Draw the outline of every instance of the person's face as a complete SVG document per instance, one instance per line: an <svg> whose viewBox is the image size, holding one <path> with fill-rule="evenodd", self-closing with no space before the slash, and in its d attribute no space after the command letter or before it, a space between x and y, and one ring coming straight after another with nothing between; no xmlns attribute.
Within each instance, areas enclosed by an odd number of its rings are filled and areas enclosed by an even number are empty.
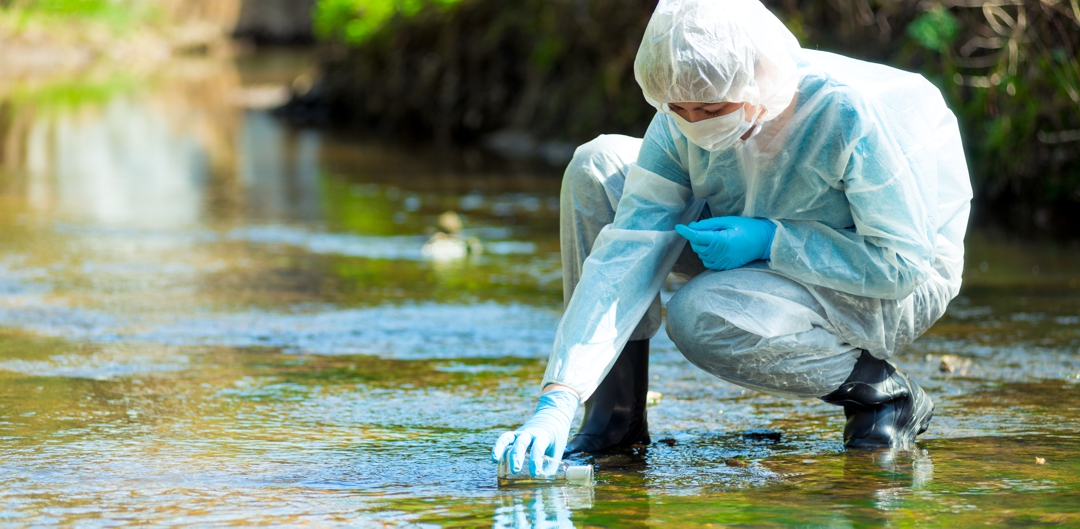
<svg viewBox="0 0 1080 529"><path fill-rule="evenodd" d="M678 103L669 103L668 106L671 110L688 122L695 122L725 115L735 112L741 107L746 107L746 120L750 122L757 107L748 103L730 102L710 103L680 102Z"/></svg>

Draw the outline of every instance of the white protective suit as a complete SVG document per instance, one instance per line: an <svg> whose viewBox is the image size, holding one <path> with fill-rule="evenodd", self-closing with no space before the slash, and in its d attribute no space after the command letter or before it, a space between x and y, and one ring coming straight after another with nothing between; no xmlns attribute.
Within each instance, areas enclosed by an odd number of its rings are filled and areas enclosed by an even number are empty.
<svg viewBox="0 0 1080 529"><path fill-rule="evenodd" d="M643 139L605 135L579 148L565 174L562 195L562 236L566 308L542 384L568 385L587 400L611 367L626 340L651 338L661 324L658 291L673 266L691 280L669 302L668 335L692 362L717 376L747 387L783 396L820 397L839 387L863 350L885 360L929 328L959 291L971 188L956 120L933 85L917 74L830 54L801 49L792 34L757 0L662 0L648 25L635 62L635 74L648 102L659 109ZM764 217L777 225L770 258L730 271L705 271L673 227L704 216ZM668 113L667 102L748 102L766 109L749 139L712 153L689 142Z"/></svg>

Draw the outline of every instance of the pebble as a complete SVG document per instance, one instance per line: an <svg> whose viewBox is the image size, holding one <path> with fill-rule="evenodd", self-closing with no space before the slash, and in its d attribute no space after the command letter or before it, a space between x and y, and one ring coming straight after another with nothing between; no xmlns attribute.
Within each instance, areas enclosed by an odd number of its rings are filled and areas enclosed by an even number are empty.
<svg viewBox="0 0 1080 529"><path fill-rule="evenodd" d="M946 354L940 356L932 355L928 355L924 358L928 362L939 360L938 371L944 373L955 374L959 376L966 376L974 365L973 360L955 355Z"/></svg>

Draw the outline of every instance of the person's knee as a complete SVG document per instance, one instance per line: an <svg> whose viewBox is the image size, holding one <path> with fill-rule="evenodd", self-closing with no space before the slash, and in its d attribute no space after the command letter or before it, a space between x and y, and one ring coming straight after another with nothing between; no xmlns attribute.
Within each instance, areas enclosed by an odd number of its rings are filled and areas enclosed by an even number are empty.
<svg viewBox="0 0 1080 529"><path fill-rule="evenodd" d="M675 293L666 305L666 330L669 337L680 350L684 350L683 344L693 338L693 329L697 315L692 296L688 295L688 283Z"/></svg>
<svg viewBox="0 0 1080 529"><path fill-rule="evenodd" d="M601 135L577 147L568 168L580 167L612 169L620 169L627 164L633 163L642 140L622 135Z"/></svg>
<svg viewBox="0 0 1080 529"><path fill-rule="evenodd" d="M715 364L721 356L730 355L734 346L743 342L748 338L755 338L748 332L732 324L710 307L708 302L710 297L718 294L698 285L702 282L691 280L682 287L670 300L667 305L666 327L669 337L687 359L698 366Z"/></svg>
<svg viewBox="0 0 1080 529"><path fill-rule="evenodd" d="M707 293L696 287L696 283L690 280L668 301L666 315L666 328L669 336L684 355L691 354L702 349L701 345L708 331L715 331L719 328L727 326L725 321L717 315L710 313L705 305Z"/></svg>
<svg viewBox="0 0 1080 529"><path fill-rule="evenodd" d="M640 145L639 139L616 135L601 135L577 148L564 173L562 186L564 194L579 195L583 193L591 194L601 192L608 194L604 187L617 187L620 195L626 166L633 162Z"/></svg>

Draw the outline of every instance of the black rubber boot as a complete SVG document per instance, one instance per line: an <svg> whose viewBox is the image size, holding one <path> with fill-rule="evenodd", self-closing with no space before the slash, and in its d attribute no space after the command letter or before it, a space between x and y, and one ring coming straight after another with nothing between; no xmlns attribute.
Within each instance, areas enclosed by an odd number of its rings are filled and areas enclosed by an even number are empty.
<svg viewBox="0 0 1080 529"><path fill-rule="evenodd" d="M650 443L646 415L646 400L648 381L648 340L628 342L609 372L585 404L585 411L582 423L576 435L568 442L565 453L598 452L608 449Z"/></svg>
<svg viewBox="0 0 1080 529"><path fill-rule="evenodd" d="M843 406L847 420L844 432L845 446L849 448L894 448L905 449L912 446L916 435L923 433L927 428L933 414L934 404L924 390L889 363L875 358L867 352L863 351L848 379L836 390L821 398L824 402Z"/></svg>

